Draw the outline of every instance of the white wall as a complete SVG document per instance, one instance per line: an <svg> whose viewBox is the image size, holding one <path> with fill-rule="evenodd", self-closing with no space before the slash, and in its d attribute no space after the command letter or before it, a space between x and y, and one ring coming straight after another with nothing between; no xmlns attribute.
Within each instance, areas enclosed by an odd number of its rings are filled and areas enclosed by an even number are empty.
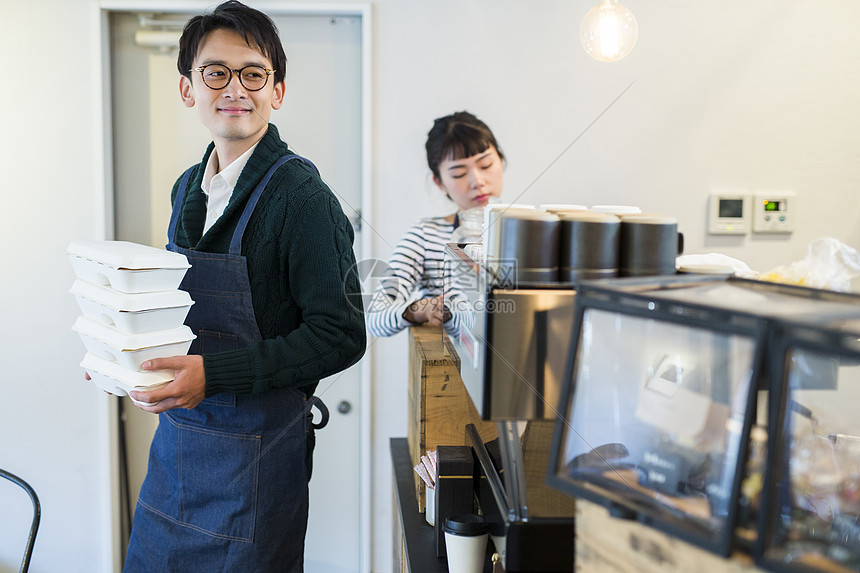
<svg viewBox="0 0 860 573"><path fill-rule="evenodd" d="M855 29L860 17L860 4L850 0L699 0L627 0L640 25L640 42L628 58L612 65L590 61L577 44L578 25L592 0L437 0L433 2L382 0L373 4L373 184L375 253L384 258L415 217L442 210L427 177L422 144L433 119L457 109L472 110L491 125L508 157L505 198L526 202L631 203L679 217L689 252L725 252L761 271L802 257L810 240L826 234L860 247L860 203L855 199L860 182L860 112L860 63ZM0 236L8 254L0 313L7 328L0 334L6 393L0 421L0 466L30 480L43 499L43 520L31 571L109 571L101 559L109 532L102 492L110 486L103 478L105 397L81 381L81 347L69 329L77 310L67 290L73 278L62 251L70 240L99 237L101 223L96 220L98 109L95 103L95 0L3 1L0 48L9 61L37 62L40 70L26 87L17 84L21 76L7 73L5 111L0 149L4 214ZM403 335L373 343L374 372L374 572L391 571L391 470L388 461L388 437L406 435L406 347ZM796 191L801 207L798 230L790 237L708 237L704 231L707 193L717 188ZM0 537L0 571L17 569L20 547L6 535L6 511ZM635 79L629 91L567 152L555 159L606 106ZM24 503L11 513L26 519Z"/></svg>
<svg viewBox="0 0 860 573"><path fill-rule="evenodd" d="M0 337L0 363L3 369L3 404L0 408L0 466L30 482L42 500L42 521L31 571L108 572L104 542L111 537L104 491L110 489L99 473L107 463L105 433L108 401L105 395L92 389L77 366L82 357L80 343L70 329L78 310L68 292L74 277L63 251L71 240L95 238L101 226L95 219L95 191L100 176L94 151L98 122L95 113L93 54L94 21L90 3L36 0L32 2L3 2L0 18L0 52L9 66L32 66L34 71L23 85L7 74L5 83L12 106L4 116L0 150L2 213L0 237L5 259L0 310L3 328ZM28 502L14 505L20 510L7 512L5 506L0 519L0 571L18 571L30 518ZM0 497L4 501L25 494L2 483Z"/></svg>

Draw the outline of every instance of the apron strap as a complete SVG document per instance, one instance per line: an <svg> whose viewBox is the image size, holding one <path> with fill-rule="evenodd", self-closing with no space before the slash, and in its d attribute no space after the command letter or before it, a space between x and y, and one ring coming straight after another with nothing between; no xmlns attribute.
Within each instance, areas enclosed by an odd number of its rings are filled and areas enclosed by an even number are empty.
<svg viewBox="0 0 860 573"><path fill-rule="evenodd" d="M281 156L270 168L256 187L249 198L245 208L234 232L229 249L229 253L235 255L241 255L241 245L244 233L258 201L268 183L274 174L282 165L291 160L297 159L310 166L318 175L319 173L316 167L308 160L296 154Z"/></svg>
<svg viewBox="0 0 860 573"><path fill-rule="evenodd" d="M196 166L192 166L184 173L178 190L174 200L171 217L168 229L168 241L167 248L171 250L175 245L175 232L186 193L188 181L192 172Z"/></svg>
<svg viewBox="0 0 860 573"><path fill-rule="evenodd" d="M313 418L313 413L309 410L314 407L320 412L321 418L319 422L311 424L314 429L317 430L324 428L328 424L330 416L328 408L326 406L320 398L316 396L311 396L308 400L308 408L310 417Z"/></svg>

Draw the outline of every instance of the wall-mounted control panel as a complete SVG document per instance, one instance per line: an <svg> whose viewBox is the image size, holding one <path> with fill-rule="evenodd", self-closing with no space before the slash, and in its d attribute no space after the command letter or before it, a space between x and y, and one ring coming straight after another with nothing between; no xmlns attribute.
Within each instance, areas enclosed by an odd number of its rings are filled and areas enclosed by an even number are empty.
<svg viewBox="0 0 860 573"><path fill-rule="evenodd" d="M777 191L775 192L757 192L753 195L752 230L756 233L789 233L795 230L797 214L797 204L796 193L789 191Z"/></svg>
<svg viewBox="0 0 860 573"><path fill-rule="evenodd" d="M750 229L751 213L750 196L740 193L711 192L710 196L709 205L708 232L712 234L746 234Z"/></svg>

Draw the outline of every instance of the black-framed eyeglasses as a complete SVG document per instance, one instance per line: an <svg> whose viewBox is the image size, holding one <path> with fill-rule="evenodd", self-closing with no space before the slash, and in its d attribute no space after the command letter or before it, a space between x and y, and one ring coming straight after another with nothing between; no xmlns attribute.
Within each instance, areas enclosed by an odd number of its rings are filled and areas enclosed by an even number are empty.
<svg viewBox="0 0 860 573"><path fill-rule="evenodd" d="M275 70L268 69L257 65L249 65L237 70L220 64L208 64L188 71L195 72L200 72L204 83L209 88L215 90L220 90L226 87L232 79L233 73L237 73L240 82L243 87L249 91L260 91L267 83L269 75L273 74Z"/></svg>

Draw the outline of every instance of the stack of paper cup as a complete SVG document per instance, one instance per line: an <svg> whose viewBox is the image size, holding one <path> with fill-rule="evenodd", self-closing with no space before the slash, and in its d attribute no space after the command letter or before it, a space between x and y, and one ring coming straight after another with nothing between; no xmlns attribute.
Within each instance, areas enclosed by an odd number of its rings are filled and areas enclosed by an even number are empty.
<svg viewBox="0 0 860 573"><path fill-rule="evenodd" d="M66 250L77 277L71 291L83 312L72 327L80 336L88 352L81 364L96 385L106 391L118 395L127 395L130 390L152 390L173 380L173 371L142 371L141 364L150 359L186 354L195 336L183 323L193 302L189 294L177 289L190 265L184 255L144 245L121 241L72 242Z"/></svg>

